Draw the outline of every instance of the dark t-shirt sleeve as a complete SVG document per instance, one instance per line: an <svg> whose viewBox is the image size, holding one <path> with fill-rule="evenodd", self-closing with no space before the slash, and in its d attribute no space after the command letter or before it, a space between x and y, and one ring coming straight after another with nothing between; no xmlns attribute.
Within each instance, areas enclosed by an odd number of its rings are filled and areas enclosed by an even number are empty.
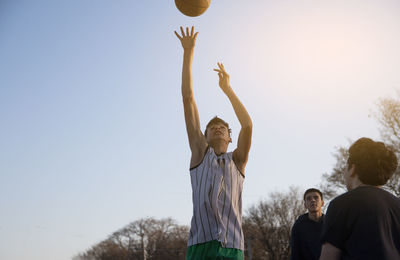
<svg viewBox="0 0 400 260"><path fill-rule="evenodd" d="M327 242L340 249L343 250L345 246L345 242L349 235L350 230L348 229L349 225L350 217L347 210L346 205L337 200L333 200L330 204L328 208L327 213L325 217L321 236L321 240L322 244Z"/></svg>

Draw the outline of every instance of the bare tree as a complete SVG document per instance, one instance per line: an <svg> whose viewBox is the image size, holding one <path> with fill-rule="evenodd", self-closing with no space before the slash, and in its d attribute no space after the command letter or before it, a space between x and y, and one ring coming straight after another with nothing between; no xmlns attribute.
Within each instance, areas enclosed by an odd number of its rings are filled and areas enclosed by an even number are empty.
<svg viewBox="0 0 400 260"><path fill-rule="evenodd" d="M382 137L386 144L391 145L396 154L399 159L400 157L400 91L398 91L397 99L393 98L383 98L379 100L377 107L377 113L374 114L376 118L380 124L380 132ZM398 196L400 196L400 168L398 167L395 173L385 186L390 191L391 191Z"/></svg>
<svg viewBox="0 0 400 260"><path fill-rule="evenodd" d="M148 218L135 221L131 223L110 235L107 239L91 247L89 250L74 257L75 260L163 260L175 260L184 259L186 248L186 243L188 235L188 227L178 225L172 218L167 218L158 220L153 218Z"/></svg>
<svg viewBox="0 0 400 260"><path fill-rule="evenodd" d="M342 147L336 147L336 152L332 155L336 158L336 163L331 173L330 174L326 173L322 175L322 182L320 185L320 189L324 195L325 200L327 201L341 193L346 192L346 186L344 180L344 173L346 169L347 165L348 153L348 148Z"/></svg>
<svg viewBox="0 0 400 260"><path fill-rule="evenodd" d="M382 137L386 143L391 145L396 151L398 154L400 151L400 91L398 91L398 95L397 99L393 98L383 98L379 99L377 106L377 110L374 114L376 118L380 125L380 132Z"/></svg>
<svg viewBox="0 0 400 260"><path fill-rule="evenodd" d="M290 251L289 246L290 234L291 228L298 216L305 212L303 204L302 195L297 188L291 187L288 192L275 192L270 194L270 198L250 207L247 214L244 218L243 225L246 240L247 256L251 251L252 259L263 260L285 260L289 258ZM251 249L248 247L249 241L251 244Z"/></svg>
<svg viewBox="0 0 400 260"><path fill-rule="evenodd" d="M400 157L400 92L399 90L397 99L393 98L385 98L379 99L376 109L373 114L378 122L382 140L388 145L390 145L395 152L398 158ZM343 177L347 161L348 155L348 147L337 147L334 155L336 159L336 164L331 173L327 174L326 172L322 177L321 189L327 198L331 198L345 191L345 185ZM399 166L393 176L384 187L387 190L400 197L400 170Z"/></svg>

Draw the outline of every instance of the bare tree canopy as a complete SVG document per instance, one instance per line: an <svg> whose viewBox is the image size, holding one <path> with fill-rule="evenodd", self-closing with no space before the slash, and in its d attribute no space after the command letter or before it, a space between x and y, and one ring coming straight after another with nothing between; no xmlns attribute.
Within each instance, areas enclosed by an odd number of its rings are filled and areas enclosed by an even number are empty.
<svg viewBox="0 0 400 260"><path fill-rule="evenodd" d="M332 155L336 158L336 163L330 174L326 173L322 174L322 183L320 184L320 188L326 199L328 200L346 191L346 187L343 176L347 165L348 153L348 147L336 147L336 152Z"/></svg>
<svg viewBox="0 0 400 260"><path fill-rule="evenodd" d="M142 259L151 260L177 260L185 258L188 233L188 227L178 225L172 218L167 218L158 220L153 218L145 218L133 222L112 234L105 240L93 246L85 252L80 254L73 259L78 260L138 260Z"/></svg>
<svg viewBox="0 0 400 260"><path fill-rule="evenodd" d="M398 91L397 99L393 98L386 98L380 99L377 106L378 110L376 114L376 118L380 124L380 132L383 139L386 144L391 145L396 154L399 159L400 155L400 91ZM388 182L385 186L388 190L392 192L398 196L400 196L400 168L398 167L392 178Z"/></svg>
<svg viewBox="0 0 400 260"><path fill-rule="evenodd" d="M243 224L246 241L246 253L254 259L265 260L283 260L289 259L290 252L289 243L291 229L297 217L306 211L303 205L302 194L298 188L291 187L288 192L275 192L270 194L270 198L250 207L247 214L244 218Z"/></svg>
<svg viewBox="0 0 400 260"><path fill-rule="evenodd" d="M397 99L393 98L384 98L379 100L377 107L378 109L376 114L375 112L375 116L380 125L380 132L383 139L386 143L392 146L394 150L398 153L400 152L400 92L399 90Z"/></svg>
<svg viewBox="0 0 400 260"><path fill-rule="evenodd" d="M400 157L400 90L397 98L385 98L379 99L376 108L374 115L379 124L379 128L382 140L394 150L398 158ZM327 198L331 198L345 191L345 185L343 177L348 156L347 147L337 147L334 155L336 159L336 164L331 173L329 174L325 173L322 177L321 189ZM398 167L392 178L388 181L384 188L391 192L397 196L400 196L400 168Z"/></svg>
<svg viewBox="0 0 400 260"><path fill-rule="evenodd" d="M177 225L173 219L167 218L158 220L153 218L145 218L133 222L120 229L112 234L106 239L95 245L86 251L74 257L74 260L129 260L133 259L138 260L144 259L149 260L173 260L185 259L185 254L187 246L188 231L188 227ZM253 257L248 259L273 260L289 259L289 242L291 229L297 217L306 211L303 205L302 194L298 188L291 187L288 192L276 192L270 193L268 199L260 202L249 208L248 212L243 219L243 226L246 247L245 254Z"/></svg>

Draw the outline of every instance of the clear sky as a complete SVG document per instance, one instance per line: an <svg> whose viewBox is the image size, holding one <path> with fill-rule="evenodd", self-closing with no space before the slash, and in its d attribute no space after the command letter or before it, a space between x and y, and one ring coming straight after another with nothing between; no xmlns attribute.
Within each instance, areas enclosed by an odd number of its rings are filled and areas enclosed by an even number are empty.
<svg viewBox="0 0 400 260"><path fill-rule="evenodd" d="M293 184L304 188L318 184L322 174L331 170L335 161L332 154L336 145L348 145L348 140L364 136L379 138L378 125L371 115L378 98L392 96L400 86L400 0L379 0L297 1L277 0L263 1L213 0L207 12L198 18L190 18L180 14L172 0L0 0L0 260L62 260L71 258L130 222L145 217L172 217L182 224L189 224L192 210L189 171L190 152L185 129L180 88L183 49L173 32L181 25L194 26L199 31L194 58L194 90L203 129L210 118L217 115L230 122L233 130L234 149L240 127L230 104L218 86L218 78L213 69L222 61L231 77L231 85L248 110L254 123L253 143L247 168L243 199L244 210L273 191L284 190Z"/></svg>

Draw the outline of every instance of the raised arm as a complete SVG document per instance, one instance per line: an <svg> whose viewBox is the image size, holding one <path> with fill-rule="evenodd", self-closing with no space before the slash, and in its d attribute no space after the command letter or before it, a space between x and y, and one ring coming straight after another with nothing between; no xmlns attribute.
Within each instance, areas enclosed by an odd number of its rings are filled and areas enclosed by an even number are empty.
<svg viewBox="0 0 400 260"><path fill-rule="evenodd" d="M184 52L182 74L182 94L187 134L188 134L189 143L192 154L191 163L191 168L201 162L204 152L207 146L207 143L205 138L201 131L199 116L193 93L192 70L192 66L195 42L198 32L194 33L194 27L192 27L189 34L189 27L186 27L186 35L183 28L180 26L181 34L180 36L175 30L176 35L181 42Z"/></svg>
<svg viewBox="0 0 400 260"><path fill-rule="evenodd" d="M252 128L252 121L247 111L236 95L232 89L230 85L229 79L229 75L226 71L222 63L218 63L219 68L214 70L218 72L219 80L219 86L227 96L230 101L232 105L236 115L241 125L241 128L238 139L237 147L233 153L233 158L236 164L240 171L244 174L245 167L248 159L248 156L251 144Z"/></svg>

